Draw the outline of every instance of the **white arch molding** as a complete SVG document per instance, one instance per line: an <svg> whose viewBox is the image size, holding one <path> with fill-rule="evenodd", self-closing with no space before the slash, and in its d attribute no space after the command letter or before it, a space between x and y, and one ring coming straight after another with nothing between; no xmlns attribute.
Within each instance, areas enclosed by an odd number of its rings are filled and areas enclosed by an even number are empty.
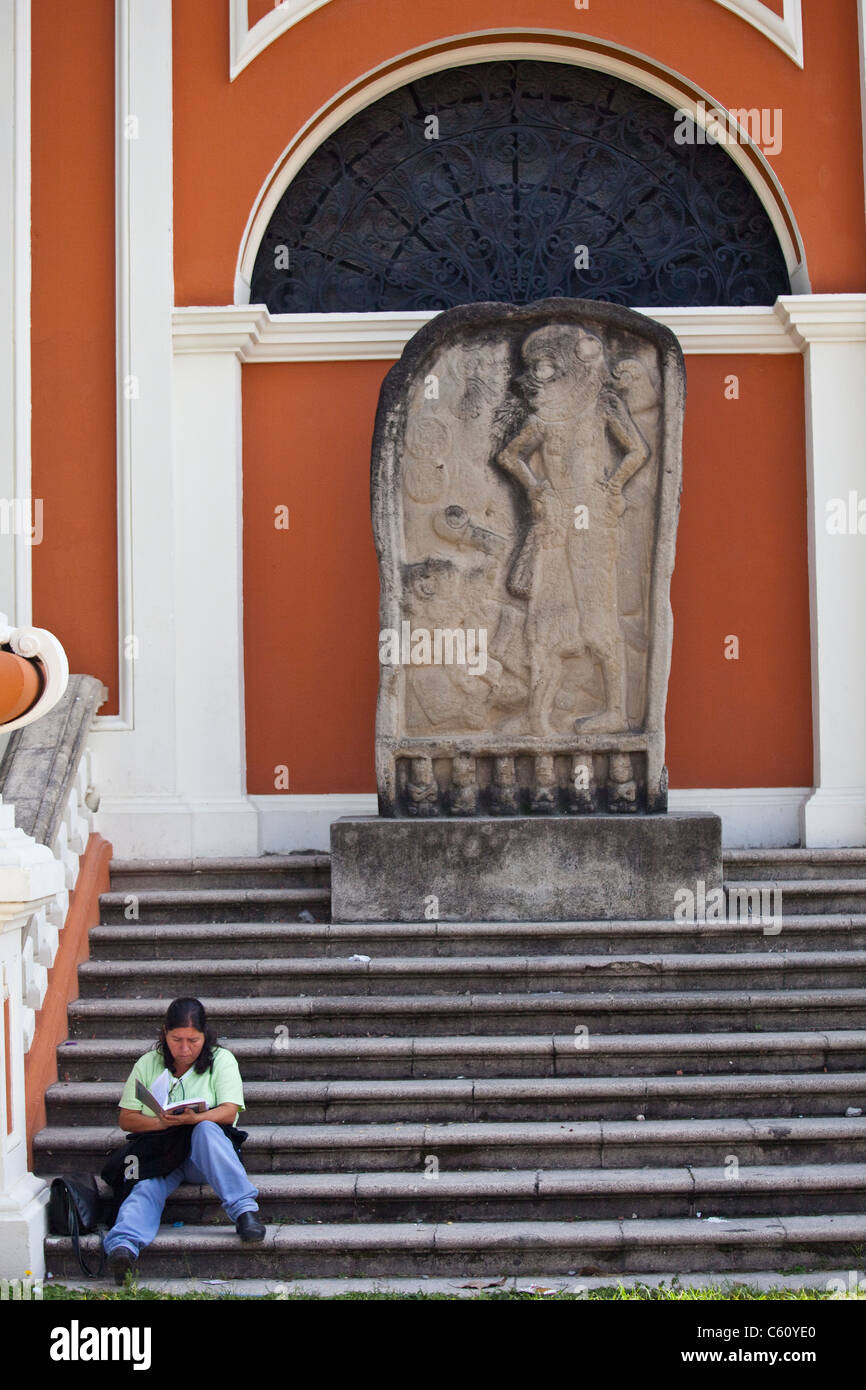
<svg viewBox="0 0 866 1390"><path fill-rule="evenodd" d="M497 31L466 35L406 53L361 76L334 96L310 118L281 153L261 187L249 217L239 249L234 288L234 304L247 305L250 301L250 286L258 248L283 193L317 148L357 113L398 88L437 71L484 62L529 59L570 64L612 74L661 98L675 109L689 111L696 123L705 127L724 106L678 74L640 54L602 41L558 32L532 30L519 32ZM781 246L793 293L809 293L804 247L790 204L767 158L740 127L738 140L723 146L752 187L770 219Z"/></svg>
<svg viewBox="0 0 866 1390"><path fill-rule="evenodd" d="M250 28L247 0L231 0L230 35L230 77L232 81L272 43L290 28L331 0L276 0L273 8ZM781 16L761 0L714 0L755 28L776 45L799 67L803 68L802 0L783 0L783 12Z"/></svg>

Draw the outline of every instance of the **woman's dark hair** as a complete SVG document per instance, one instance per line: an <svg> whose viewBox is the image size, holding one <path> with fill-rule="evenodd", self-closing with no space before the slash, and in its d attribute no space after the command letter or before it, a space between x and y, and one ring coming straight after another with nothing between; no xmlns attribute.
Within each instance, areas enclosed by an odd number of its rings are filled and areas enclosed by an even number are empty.
<svg viewBox="0 0 866 1390"><path fill-rule="evenodd" d="M167 1042L166 1033L178 1028L191 1028L204 1034L205 1040L201 1051L193 1066L194 1072L203 1073L210 1069L213 1062L213 1053L217 1043L216 1031L208 1022L204 1006L197 998L183 997L174 1000L169 1006L159 1033L157 1048L162 1054L166 1066L171 1072L174 1067L174 1059Z"/></svg>

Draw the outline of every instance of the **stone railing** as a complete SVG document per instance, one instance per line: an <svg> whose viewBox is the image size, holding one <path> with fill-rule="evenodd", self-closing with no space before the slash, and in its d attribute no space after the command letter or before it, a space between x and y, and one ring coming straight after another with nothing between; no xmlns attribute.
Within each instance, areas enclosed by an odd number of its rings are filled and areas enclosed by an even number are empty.
<svg viewBox="0 0 866 1390"><path fill-rule="evenodd" d="M48 902L35 910L27 923L22 944L23 1039L25 1053L32 1043L36 1011L41 1007L47 985L47 973L54 961L69 906L69 895L78 877L79 861L87 846L99 800L93 784L92 756L86 742L95 713L106 696L103 684L91 676L71 675L66 692L50 712L37 722L14 731L0 765L0 794L5 808L14 807L14 834L32 838L37 847L45 847L63 868L62 882Z"/></svg>
<svg viewBox="0 0 866 1390"><path fill-rule="evenodd" d="M29 1171L25 1069L37 1026L37 1013L43 1006L68 914L70 899L89 840L98 803L87 739L94 715L106 696L101 682L90 676L71 676L65 692L39 720L18 720L0 763L0 980L3 1016L0 1032L0 1278L42 1277L47 1185Z"/></svg>

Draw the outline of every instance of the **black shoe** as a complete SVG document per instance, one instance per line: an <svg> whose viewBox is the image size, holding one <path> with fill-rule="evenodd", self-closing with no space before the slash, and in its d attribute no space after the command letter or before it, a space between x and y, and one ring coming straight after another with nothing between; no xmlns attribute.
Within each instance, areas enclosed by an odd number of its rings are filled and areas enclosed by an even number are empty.
<svg viewBox="0 0 866 1390"><path fill-rule="evenodd" d="M121 1245L113 1249L108 1257L108 1266L113 1276L115 1284L119 1286L123 1285L126 1273L134 1269L137 1257L129 1248Z"/></svg>
<svg viewBox="0 0 866 1390"><path fill-rule="evenodd" d="M242 1241L249 1243L263 1241L266 1234L266 1227L260 1221L256 1212L243 1212L236 1221L236 1230Z"/></svg>

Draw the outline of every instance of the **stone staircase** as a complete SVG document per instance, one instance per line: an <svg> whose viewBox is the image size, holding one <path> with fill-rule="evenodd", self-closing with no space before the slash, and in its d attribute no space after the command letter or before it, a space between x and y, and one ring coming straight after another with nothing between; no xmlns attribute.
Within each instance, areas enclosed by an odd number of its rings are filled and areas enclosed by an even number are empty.
<svg viewBox="0 0 866 1390"><path fill-rule="evenodd" d="M863 1268L866 1243L866 1117L866 1077L866 851L732 851L725 856L728 886L780 884L784 917L781 934L767 936L760 924L695 925L676 923L330 925L327 856L311 854L194 864L115 864L99 927L90 932L91 958L79 971L80 999L69 1007L70 1040L59 1048L59 1081L47 1094L48 1126L34 1140L36 1172L100 1171L106 1152L122 1138L114 1123L120 1088L135 1058L151 1045L167 1001L181 993L199 994L242 1069L246 1099L244 1156L269 1230L264 1245L242 1246L210 1190L182 1186L168 1204L159 1238L140 1256L141 1277L294 1280L340 1276L371 1277L736 1273ZM78 1275L68 1240L49 1236L45 1258L56 1280Z"/></svg>

